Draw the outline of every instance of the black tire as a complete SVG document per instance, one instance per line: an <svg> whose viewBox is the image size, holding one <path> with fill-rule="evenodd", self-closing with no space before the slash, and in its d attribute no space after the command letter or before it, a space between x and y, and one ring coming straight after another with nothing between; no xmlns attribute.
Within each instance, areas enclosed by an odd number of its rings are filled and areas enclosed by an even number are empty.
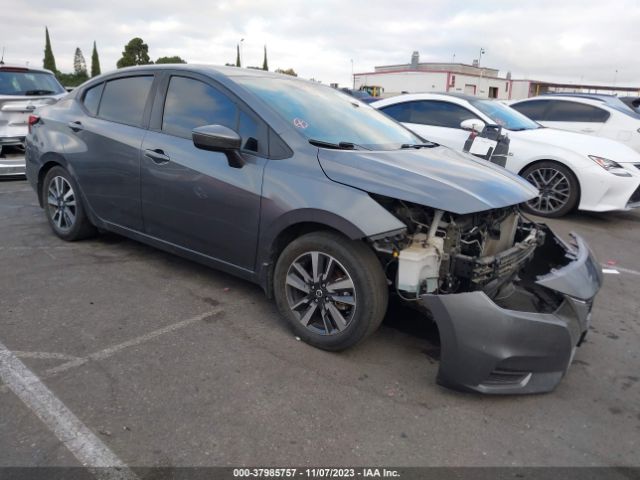
<svg viewBox="0 0 640 480"><path fill-rule="evenodd" d="M532 214L539 216L553 218L562 217L575 209L579 201L580 191L579 183L574 173L567 167L559 162L551 161L542 161L529 166L520 174L541 191L540 196L523 204L523 209Z"/></svg>
<svg viewBox="0 0 640 480"><path fill-rule="evenodd" d="M281 313L287 320L295 334L303 341L321 349L335 351L344 350L358 343L377 329L382 321L387 310L388 290L386 279L380 263L371 249L361 242L351 240L334 232L320 231L303 235L290 243L279 256L274 273L274 294L277 305ZM299 268L307 271L308 293L300 289L302 285L291 286L290 282L305 279ZM303 324L304 315L312 309L316 303L308 325ZM317 282L308 282L313 279L314 255L316 259ZM292 307L301 302L299 309Z"/></svg>
<svg viewBox="0 0 640 480"><path fill-rule="evenodd" d="M97 232L96 228L90 222L86 214L78 186L67 170L60 166L55 166L48 171L42 184L42 196L45 213L50 226L56 235L66 241L75 241L94 236Z"/></svg>

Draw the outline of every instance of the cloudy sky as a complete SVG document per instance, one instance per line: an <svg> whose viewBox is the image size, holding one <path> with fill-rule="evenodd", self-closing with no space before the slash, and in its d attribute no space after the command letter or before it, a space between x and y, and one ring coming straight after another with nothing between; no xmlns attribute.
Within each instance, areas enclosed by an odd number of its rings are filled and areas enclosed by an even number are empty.
<svg viewBox="0 0 640 480"><path fill-rule="evenodd" d="M454 55L457 62L470 63L484 47L483 65L512 72L514 77L640 86L640 0L519 0L467 0L384 0L353 1L345 0L281 0L175 1L115 0L101 1L63 0L0 0L0 48L5 47L5 62L42 66L45 24L49 29L58 69L71 72L75 48L80 47L89 63L93 40L97 42L103 72L114 68L124 46L132 37L140 36L147 43L152 60L162 56L179 55L191 63L222 64L235 61L236 46L243 37L242 55L244 65L262 65L263 46L267 44L269 68L294 68L302 77L350 85L352 61L356 72L372 71L375 65L407 63L413 50L420 51L422 61L450 61Z"/></svg>

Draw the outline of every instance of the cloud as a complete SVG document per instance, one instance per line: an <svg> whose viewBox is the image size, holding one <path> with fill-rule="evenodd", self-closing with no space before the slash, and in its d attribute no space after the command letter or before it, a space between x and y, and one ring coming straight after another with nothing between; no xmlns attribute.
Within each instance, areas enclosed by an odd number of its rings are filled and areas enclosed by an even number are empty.
<svg viewBox="0 0 640 480"><path fill-rule="evenodd" d="M493 0L474 2L456 0L347 2L343 0L317 0L313 2L294 0L231 0L204 3L195 0L140 2L113 0L106 2L79 2L75 0L17 0L13 7L4 9L0 24L0 46L6 47L5 61L42 65L45 24L49 29L58 69L71 71L75 48L80 47L89 61L93 40L97 42L103 70L113 69L125 45L132 37L139 36L148 44L152 60L167 55L178 55L193 63L222 64L235 61L236 46L243 37L242 51L245 65L262 65L263 46L267 44L270 68L293 68L303 77L349 85L351 81L351 59L356 71L371 71L375 65L407 63L413 50L420 51L422 61L450 61L454 54L457 62L471 63L482 47L486 52L482 59L484 65L513 72L514 77L609 83L615 78L619 85L640 85L640 63L636 61L640 38L636 31L640 21L640 2L636 0L618 0L608 3L579 0L544 0L512 2Z"/></svg>

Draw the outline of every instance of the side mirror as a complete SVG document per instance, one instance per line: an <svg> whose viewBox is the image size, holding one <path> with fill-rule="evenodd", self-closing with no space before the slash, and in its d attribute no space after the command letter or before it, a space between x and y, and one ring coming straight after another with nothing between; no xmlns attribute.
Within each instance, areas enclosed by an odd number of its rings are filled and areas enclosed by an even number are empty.
<svg viewBox="0 0 640 480"><path fill-rule="evenodd" d="M240 168L244 165L244 161L239 152L242 141L237 132L227 127L220 125L206 125L192 129L192 139L195 147L204 150L221 152L226 154L230 166L236 168Z"/></svg>
<svg viewBox="0 0 640 480"><path fill-rule="evenodd" d="M478 119L468 119L461 122L460 127L465 130L472 130L477 132L481 132L484 128L486 124L482 121Z"/></svg>

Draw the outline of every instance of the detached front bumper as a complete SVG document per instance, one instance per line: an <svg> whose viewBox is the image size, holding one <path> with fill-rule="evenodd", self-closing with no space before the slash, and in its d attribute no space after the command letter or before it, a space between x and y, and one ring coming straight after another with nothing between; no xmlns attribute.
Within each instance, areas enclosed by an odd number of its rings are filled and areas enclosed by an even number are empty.
<svg viewBox="0 0 640 480"><path fill-rule="evenodd" d="M530 283L543 290L548 289L559 305L549 313L541 313L533 308L516 309L501 307L481 291L446 295L425 295L420 302L432 312L439 329L441 344L441 357L438 380L441 385L455 389L495 394L516 394L549 392L557 386L571 364L576 347L580 345L589 327L593 300L602 283L602 271L597 261L582 238L572 233L575 246L567 245L545 226L540 226L546 231L545 244L539 247L530 265L536 273L544 270L539 263L562 257L571 259L562 267L531 275ZM527 297L526 289L521 285L515 294Z"/></svg>

